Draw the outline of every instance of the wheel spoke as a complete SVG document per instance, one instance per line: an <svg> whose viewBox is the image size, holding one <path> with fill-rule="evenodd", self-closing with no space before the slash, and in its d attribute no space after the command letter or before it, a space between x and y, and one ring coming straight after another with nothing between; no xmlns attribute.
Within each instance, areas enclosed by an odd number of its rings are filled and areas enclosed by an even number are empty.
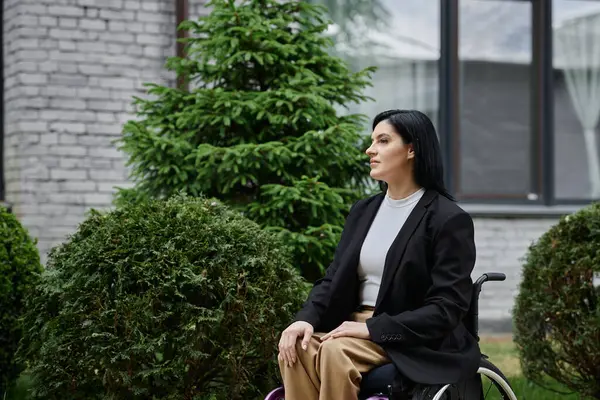
<svg viewBox="0 0 600 400"><path fill-rule="evenodd" d="M488 398L487 397L492 387L494 386L492 382L490 380L490 383L486 392L484 396L484 400Z"/></svg>
<svg viewBox="0 0 600 400"><path fill-rule="evenodd" d="M482 361L482 365L480 367L478 372L481 377L481 392L485 400L518 400L512 389L508 381L499 369L488 361ZM493 385L494 390L491 389ZM485 389L485 395L483 394Z"/></svg>

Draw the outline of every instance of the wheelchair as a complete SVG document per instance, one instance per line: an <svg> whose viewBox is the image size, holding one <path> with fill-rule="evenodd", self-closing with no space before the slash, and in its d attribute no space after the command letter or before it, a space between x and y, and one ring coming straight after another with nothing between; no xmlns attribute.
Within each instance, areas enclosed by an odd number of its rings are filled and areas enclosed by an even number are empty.
<svg viewBox="0 0 600 400"><path fill-rule="evenodd" d="M413 396L409 393L403 395L399 398L392 393L392 383L396 376L397 371L394 365L390 363L377 367L365 374L362 378L359 400L402 400L406 399L419 400L482 400L487 399L518 400L507 379L501 371L489 361L487 356L482 354L477 375L472 381L427 387L419 387L418 395ZM465 325L469 332L479 341L478 312L479 295L485 282L492 281L505 281L506 275L502 273L485 273L474 282L474 286L470 308L464 320ZM265 400L285 400L284 387L278 387L266 395Z"/></svg>

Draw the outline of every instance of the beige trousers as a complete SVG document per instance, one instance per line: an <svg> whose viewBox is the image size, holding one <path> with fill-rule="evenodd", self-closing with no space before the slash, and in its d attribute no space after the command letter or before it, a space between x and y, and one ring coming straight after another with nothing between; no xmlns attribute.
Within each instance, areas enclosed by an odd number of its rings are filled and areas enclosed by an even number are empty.
<svg viewBox="0 0 600 400"><path fill-rule="evenodd" d="M322 342L321 338L325 333L316 333L312 336L306 351L301 348L301 339L297 340L296 351L298 356L297 361L290 367L286 366L284 362L279 361L279 366L283 380L286 400L349 400L358 399L358 396L362 374L379 365L389 362L384 350L377 344L369 340L347 337L332 339ZM363 311L352 314L352 320L358 322L364 322L372 316L373 311Z"/></svg>

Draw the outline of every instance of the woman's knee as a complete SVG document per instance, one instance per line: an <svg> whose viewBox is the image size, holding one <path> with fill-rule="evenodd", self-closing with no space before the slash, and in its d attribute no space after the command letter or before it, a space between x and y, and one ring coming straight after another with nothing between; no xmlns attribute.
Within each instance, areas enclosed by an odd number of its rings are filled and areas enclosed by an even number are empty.
<svg viewBox="0 0 600 400"><path fill-rule="evenodd" d="M360 378L360 374L356 368L352 359L353 358L350 350L352 347L352 342L351 338L337 338L335 339L330 339L322 343L319 349L317 360L319 370L321 377L330 376L346 376L353 382Z"/></svg>
<svg viewBox="0 0 600 400"><path fill-rule="evenodd" d="M351 346L351 338L341 337L343 338L330 339L325 341L320 344L319 351L321 358L329 359L330 358L336 358L342 356L350 344Z"/></svg>
<svg viewBox="0 0 600 400"><path fill-rule="evenodd" d="M300 338L296 341L295 346L296 358L295 356L296 362L304 363L302 362L309 359L313 359L317 351L320 342L318 338L313 335L310 340L309 344L306 350L302 348L302 338ZM278 357L278 363L281 371L287 366L285 361L282 357Z"/></svg>

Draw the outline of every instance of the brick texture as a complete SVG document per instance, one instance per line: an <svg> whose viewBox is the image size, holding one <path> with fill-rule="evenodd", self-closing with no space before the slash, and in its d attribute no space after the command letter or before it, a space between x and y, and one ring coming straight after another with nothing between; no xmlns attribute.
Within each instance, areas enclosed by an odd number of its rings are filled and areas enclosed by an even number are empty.
<svg viewBox="0 0 600 400"><path fill-rule="evenodd" d="M6 198L24 224L39 241L39 247L44 261L48 250L74 231L88 208L109 208L114 186L128 187L124 159L111 142L120 135L123 123L132 117L132 96L144 96L142 84L148 82L172 85L175 77L163 68L166 58L175 54L175 32L174 0L8 0L3 2L4 12L5 110L6 115L5 136ZM190 5L192 18L206 12L203 0L191 0Z"/></svg>
<svg viewBox="0 0 600 400"><path fill-rule="evenodd" d="M536 240L553 225L558 222L558 219L548 218L474 218L477 259L472 279L476 279L484 272L501 272L506 274L507 278L505 282L491 282L485 284L480 296L480 318L486 320L505 320L511 317L514 301L521 278L522 261L530 244Z"/></svg>

